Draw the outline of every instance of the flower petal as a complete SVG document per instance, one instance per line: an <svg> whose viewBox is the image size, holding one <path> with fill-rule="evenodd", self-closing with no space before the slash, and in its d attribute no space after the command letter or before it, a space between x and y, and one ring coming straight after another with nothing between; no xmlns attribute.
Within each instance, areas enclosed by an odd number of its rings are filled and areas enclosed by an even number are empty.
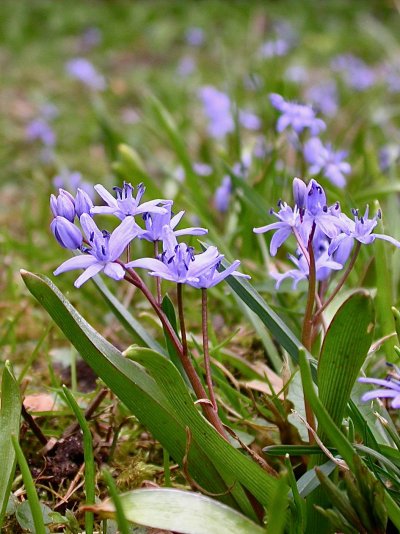
<svg viewBox="0 0 400 534"><path fill-rule="evenodd" d="M89 254L83 254L69 259L64 262L52 273L56 276L62 273L73 270L82 268L85 269L92 265L98 263L98 260L93 256Z"/></svg>
<svg viewBox="0 0 400 534"><path fill-rule="evenodd" d="M118 206L117 200L109 193L105 187L100 184L98 184L94 186L94 188L102 199L111 207L117 208Z"/></svg>
<svg viewBox="0 0 400 534"><path fill-rule="evenodd" d="M104 267L104 265L100 263L97 263L90 266L78 277L74 283L74 286L78 288L84 283L92 277L99 273Z"/></svg>
<svg viewBox="0 0 400 534"><path fill-rule="evenodd" d="M131 216L126 217L112 233L110 237L109 244L109 259L112 261L118 259L127 246L138 234L141 230L135 222L134 218Z"/></svg>
<svg viewBox="0 0 400 534"><path fill-rule="evenodd" d="M118 281L124 278L125 274L125 270L124 269L120 264L112 262L107 262L104 268L104 274L111 278Z"/></svg>

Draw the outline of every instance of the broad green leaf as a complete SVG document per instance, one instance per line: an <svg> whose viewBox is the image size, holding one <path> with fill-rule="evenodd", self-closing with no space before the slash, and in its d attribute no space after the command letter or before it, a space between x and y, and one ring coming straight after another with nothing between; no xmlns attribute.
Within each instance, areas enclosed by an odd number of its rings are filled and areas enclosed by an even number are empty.
<svg viewBox="0 0 400 534"><path fill-rule="evenodd" d="M12 481L14 476L15 468L15 453L11 438L11 434L18 435L19 431L21 407L21 401L19 389L17 382L14 376L9 362L6 362L3 370L1 386L0 427L0 525L0 530L8 504Z"/></svg>
<svg viewBox="0 0 400 534"><path fill-rule="evenodd" d="M82 357L131 411L152 433L169 452L176 461L181 464L185 454L186 440L185 427L154 380L144 371L143 367L122 356L120 352L89 325L49 279L26 271L21 271L22 276L27 287L42 305L78 351ZM228 488L208 457L200 448L197 443L193 441L189 457L189 471L194 479L211 493L224 493ZM235 507L235 503L230 495L220 498Z"/></svg>
<svg viewBox="0 0 400 534"><path fill-rule="evenodd" d="M134 347L127 351L127 355L145 367L152 377L156 380L169 402L182 417L191 431L193 439L197 441L209 458L212 458L215 465L221 472L225 472L245 486L257 499L263 506L269 506L272 496L277 484L277 479L268 474L255 462L234 448L217 433L201 415L194 406L187 389L178 371L172 363L150 349L138 349Z"/></svg>
<svg viewBox="0 0 400 534"><path fill-rule="evenodd" d="M364 291L360 291L350 296L338 310L328 328L321 351L318 366L318 382L319 396L321 401L336 424L340 427L353 386L367 355L372 342L374 326L374 314L372 300L369 294Z"/></svg>
<svg viewBox="0 0 400 534"><path fill-rule="evenodd" d="M261 534L265 532L263 528L231 508L215 500L200 494L176 489L163 488L155 489L141 489L132 491L119 496L126 517L129 521L152 528L166 530L188 534ZM106 501L90 509L106 517L115 517L115 507L111 501Z"/></svg>

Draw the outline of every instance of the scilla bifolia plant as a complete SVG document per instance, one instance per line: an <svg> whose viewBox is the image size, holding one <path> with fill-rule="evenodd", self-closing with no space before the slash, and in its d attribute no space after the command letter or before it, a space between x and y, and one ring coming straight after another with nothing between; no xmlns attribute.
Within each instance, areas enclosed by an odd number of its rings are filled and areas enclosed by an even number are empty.
<svg viewBox="0 0 400 534"><path fill-rule="evenodd" d="M78 350L104 381L153 434L180 465L189 483L247 516L235 516L235 533L259 532L257 522L266 521L271 532L330 532L334 529L352 533L355 527L361 532L385 532L387 517L400 529L400 509L388 486L400 489L400 474L395 459L399 453L392 445L395 438L393 430L385 449L391 454L385 459L372 423L368 422L366 432L363 412L351 399L352 390L372 343L374 318L371 295L365 291L355 291L340 307L327 327L324 312L346 282L362 246L381 238L400 248L400 243L391 237L373 232L381 216L379 211L371 219L367 208L363 216L355 209L350 217L343 213L338 202L328 205L324 188L314 180L306 183L296 178L293 183L294 207L279 200L278 211L270 211L279 221L254 229L255 233L274 232L269 245L273 257L285 241L293 235L296 245L295 255L289 256L296 267L281 274L273 273L279 287L284 279L292 279L294 288L304 279L308 284L301 342L269 307L237 268L241 262L226 263L222 254L212 245L199 253L177 238L185 235L198 236L206 234L207 229L196 227L176 229L184 213L172 214L172 200L158 199L141 202L146 188L125 183L111 194L101 184L94 187L106 205L96 207L84 190L78 190L75 197L63 190L50 198L54 217L50 228L60 245L75 252L75 256L62 263L53 274L84 269L75 281L77 289L100 272L116 281L131 284L141 291L160 320L167 340L165 349L149 336L119 304L112 305L148 347L127 349L124 356L92 329L49 280L24 272L26 285L42 303ZM252 397L256 414L279 427L282 444L265 448L266 455L287 455L284 463L266 461L246 445L228 422L228 413L241 418L247 429L255 425L249 398L230 388L227 398L236 399L236 410L218 401L219 395L214 385L209 347L208 289L223 281L227 281L239 298L255 312L301 369L309 442L284 441L289 423L277 395L271 400ZM187 338L183 290L185 285L201 291L202 352L204 357L204 372L192 356ZM162 281L175 283L179 334L164 296ZM99 229L95 219L98 214L113 216L118 223L112 232ZM153 257L135 257L138 239L153 243ZM154 293L138 274L136 269L145 269L155 280ZM370 459L368 464L357 457L356 435L365 442L363 453ZM396 407L397 383L370 382L388 387ZM327 477L338 466L341 471L353 471L341 478L335 471L336 485ZM341 430L345 416L350 416L347 433ZM218 383L225 392L229 389L218 374ZM242 452L232 445L232 440L246 451ZM318 382L318 396L312 381ZM379 395L367 395L366 400Z"/></svg>

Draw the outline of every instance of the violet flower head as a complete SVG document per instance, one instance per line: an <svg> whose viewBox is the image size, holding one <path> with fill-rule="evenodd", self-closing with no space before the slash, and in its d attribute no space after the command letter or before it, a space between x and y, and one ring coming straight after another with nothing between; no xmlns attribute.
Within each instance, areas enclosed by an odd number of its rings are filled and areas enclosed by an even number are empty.
<svg viewBox="0 0 400 534"><path fill-rule="evenodd" d="M159 255L158 259L152 258L142 258L128 263L125 267L134 268L143 268L148 270L150 275L155 276L178 283L183 283L198 282L202 274L208 271L223 258L219 253L216 247L210 246L205 252L195 255L192 247L187 246L185 243L178 243L175 234L169 225L163 226L163 252Z"/></svg>
<svg viewBox="0 0 400 534"><path fill-rule="evenodd" d="M251 277L235 270L240 265L240 261L236 260L231 264L224 270L220 272L219 269L223 256L222 258L215 263L209 269L199 276L198 281L188 281L188 285L200 289L207 289L213 287L222 281L229 276L234 276L248 279Z"/></svg>
<svg viewBox="0 0 400 534"><path fill-rule="evenodd" d="M93 207L93 203L91 197L87 193L87 192L78 187L77 192L75 199L75 209L76 215L80 218L83 213L90 214L91 210Z"/></svg>
<svg viewBox="0 0 400 534"><path fill-rule="evenodd" d="M65 68L67 72L71 77L76 79L89 88L95 91L103 91L106 87L106 83L104 78L95 68L91 62L84 58L80 57L68 61Z"/></svg>
<svg viewBox="0 0 400 534"><path fill-rule="evenodd" d="M320 111L324 115L331 117L337 113L338 107L338 101L337 86L335 80L329 80L312 86L307 90L306 95L307 99L312 103L314 107Z"/></svg>
<svg viewBox="0 0 400 534"><path fill-rule="evenodd" d="M198 227L191 227L179 230L174 230L181 220L185 212L181 211L172 217L171 206L170 204L165 206L166 212L165 214L147 212L143 214L143 219L145 223L146 230L143 231L138 237L152 242L161 241L163 237L163 227L169 225L173 231L175 236L188 235L203 235L209 232L207 229Z"/></svg>
<svg viewBox="0 0 400 534"><path fill-rule="evenodd" d="M186 41L189 45L193 46L198 47L202 45L204 41L204 31L202 28L198 27L192 27L188 28L185 34Z"/></svg>
<svg viewBox="0 0 400 534"><path fill-rule="evenodd" d="M198 95L203 104L204 112L208 120L208 132L211 137L218 139L225 137L225 135L234 131L234 122L231 111L231 102L228 96L224 93L211 86L204 86L199 90Z"/></svg>
<svg viewBox="0 0 400 534"><path fill-rule="evenodd" d="M287 55L291 48L291 44L286 40L282 38L278 38L276 39L267 41L261 46L259 50L259 54L261 58L267 59L275 57L281 57Z"/></svg>
<svg viewBox="0 0 400 534"><path fill-rule="evenodd" d="M102 230L101 232L89 214L84 213L80 218L80 222L86 236L87 241L91 247L85 250L86 253L69 259L63 263L54 271L54 275L58 275L65 272L77 269L85 269L83 273L76 279L74 285L78 288L89 279L102 271L108 276L116 280L120 280L125 276L125 271L121 264L116 262L127 246L139 233L140 229L136 224L133 217L126 217L115 230L111 233Z"/></svg>
<svg viewBox="0 0 400 534"><path fill-rule="evenodd" d="M261 127L261 121L259 117L253 113L247 110L239 110L239 121L241 125L245 128L249 130L259 130Z"/></svg>
<svg viewBox="0 0 400 534"><path fill-rule="evenodd" d="M41 142L44 146L49 147L54 147L56 140L56 136L53 130L46 119L42 118L36 118L31 120L26 127L26 136L27 140L32 142L37 140Z"/></svg>
<svg viewBox="0 0 400 534"><path fill-rule="evenodd" d="M50 206L54 217L60 216L65 218L71 222L73 222L75 217L75 202L73 196L69 192L65 190L60 188L58 196L55 196L53 193L50 197Z"/></svg>
<svg viewBox="0 0 400 534"><path fill-rule="evenodd" d="M82 175L79 171L70 171L67 169L63 169L60 173L55 176L52 181L53 185L57 188L62 188L67 190L73 193L79 188L84 190L89 196L93 200L94 193L93 190L93 185L88 182L84 181Z"/></svg>
<svg viewBox="0 0 400 534"><path fill-rule="evenodd" d="M396 366L393 366L397 376L390 375L385 379L380 379L364 377L359 378L358 381L362 383L372 384L377 386L381 386L380 388L368 392L362 395L361 400L365 402L370 400L388 398L392 399L391 406L394 410L400 408L400 382L398 378L400 371Z"/></svg>
<svg viewBox="0 0 400 534"><path fill-rule="evenodd" d="M351 173L351 165L347 162L342 160L347 156L347 151L334 151L329 143L324 145L320 139L316 137L312 137L304 144L304 155L306 162L310 164L309 172L312 176L320 173L327 178L330 182L338 187L343 188L346 184L345 175Z"/></svg>
<svg viewBox="0 0 400 534"><path fill-rule="evenodd" d="M311 135L318 135L321 131L325 130L326 126L323 120L316 117L316 113L310 106L293 102L286 101L281 95L274 93L270 94L270 101L273 107L278 110L281 114L277 122L276 129L278 133L280 133L290 126L296 134L300 134L304 130L309 128Z"/></svg>
<svg viewBox="0 0 400 534"><path fill-rule="evenodd" d="M329 248L329 254L335 254L335 258L341 263L345 263L352 248L355 240L363 244L372 244L377 238L387 241L400 248L400 242L390 236L383 234L373 233L373 229L377 226L378 221L381 217L380 210L373 218L369 218L369 208L367 205L364 216L359 216L358 210L353 210L354 220L352 220L342 213L340 217L342 222L342 232L332 239Z"/></svg>
<svg viewBox="0 0 400 534"><path fill-rule="evenodd" d="M124 182L123 187L114 187L116 199L100 184L93 186L102 199L106 202L107 206L96 206L91 209L91 214L112 214L122 220L126 217L142 214L147 212L163 214L167 213L167 209L158 205L160 204L167 205L173 202L169 200L157 199L145 202L141 204L140 203L145 191L145 186L140 183L137 187L136 197L133 196L134 187L130 183Z"/></svg>
<svg viewBox="0 0 400 534"><path fill-rule="evenodd" d="M343 54L345 55L340 55L333 59L331 66L333 70L341 74L342 78L349 87L357 91L363 91L371 87L375 82L375 73L363 60L351 54Z"/></svg>
<svg viewBox="0 0 400 534"><path fill-rule="evenodd" d="M221 184L216 190L214 194L214 204L216 208L219 212L224 213L228 210L231 198L232 192L232 183L230 175L225 175L222 180Z"/></svg>
<svg viewBox="0 0 400 534"><path fill-rule="evenodd" d="M300 212L297 206L292 208L284 202L280 201L278 204L279 208L280 208L278 212L271 210L270 213L276 216L279 220L279 222L272 223L261 227L253 228L253 232L258 233L264 233L272 230L276 230L271 240L270 247L270 255L275 256L279 247L286 241L293 232L293 229L299 227L301 222L300 217Z"/></svg>
<svg viewBox="0 0 400 534"><path fill-rule="evenodd" d="M195 71L196 67L196 63L193 57L186 55L182 57L177 67L177 72L181 77L185 78L189 76Z"/></svg>
<svg viewBox="0 0 400 534"><path fill-rule="evenodd" d="M81 232L78 227L69 220L64 217L60 216L56 216L52 221L50 225L51 230L56 239L60 245L64 248L72 250L80 249L82 245L83 239Z"/></svg>

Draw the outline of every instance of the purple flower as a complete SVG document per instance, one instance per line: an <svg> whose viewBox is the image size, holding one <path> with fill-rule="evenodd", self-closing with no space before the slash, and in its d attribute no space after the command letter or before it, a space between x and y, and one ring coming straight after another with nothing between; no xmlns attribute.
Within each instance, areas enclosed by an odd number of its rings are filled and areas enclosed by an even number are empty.
<svg viewBox="0 0 400 534"><path fill-rule="evenodd" d="M335 80L328 80L312 86L307 90L306 94L307 98L321 113L330 117L336 115L338 108L338 103L337 86Z"/></svg>
<svg viewBox="0 0 400 534"><path fill-rule="evenodd" d="M203 235L209 232L206 228L192 227L179 230L174 230L182 218L185 212L181 210L179 213L172 217L171 210L171 205L165 205L166 213L162 214L158 213L152 213L146 212L143 216L146 228L138 237L145 240L153 242L162 240L163 234L163 227L169 225L176 236L187 235Z"/></svg>
<svg viewBox="0 0 400 534"><path fill-rule="evenodd" d="M216 190L214 196L214 204L216 208L219 212L224 213L228 210L230 202L232 191L232 184L231 179L229 175L225 175L222 180L221 184Z"/></svg>
<svg viewBox="0 0 400 534"><path fill-rule="evenodd" d="M82 189L78 188L77 193L75 199L75 209L76 215L80 218L83 213L91 214L89 213L93 207L93 203L91 197Z"/></svg>
<svg viewBox="0 0 400 534"><path fill-rule="evenodd" d="M42 142L46 147L53 147L56 141L56 137L54 132L48 122L43 118L36 118L29 122L26 128L26 138L30 141L34 141L38 140Z"/></svg>
<svg viewBox="0 0 400 534"><path fill-rule="evenodd" d="M304 149L304 156L306 161L310 164L309 173L313 175L321 173L332 183L338 187L343 188L346 184L346 180L344 175L351 172L351 167L349 163L342 160L347 156L347 151L333 151L331 145L329 144L324 145L319 138L314 137L305 142Z"/></svg>
<svg viewBox="0 0 400 534"><path fill-rule="evenodd" d="M76 79L91 89L97 91L101 91L105 89L106 85L104 77L100 74L97 71L91 62L84 58L79 57L71 60L67 62L66 67L66 71L71 77Z"/></svg>
<svg viewBox="0 0 400 534"><path fill-rule="evenodd" d="M107 206L93 207L90 214L112 214L122 220L126 217L142 214L147 212L163 214L167 213L166 208L157 205L162 204L167 205L173 203L170 200L156 199L139 204L145 191L145 187L142 183L137 186L137 192L136 197L133 197L134 188L130 183L124 182L123 187L113 187L116 194L116 199L100 184L95 185L94 188L100 196L107 204Z"/></svg>
<svg viewBox="0 0 400 534"><path fill-rule="evenodd" d="M272 209L270 213L276 216L279 220L279 222L269 224L265 226L252 229L256 233L264 233L275 229L276 231L271 240L270 247L270 255L275 256L278 249L294 231L292 230L300 225L300 212L297 206L293 209L284 202L280 201L278 205L280 209L276 214Z"/></svg>
<svg viewBox="0 0 400 534"><path fill-rule="evenodd" d="M342 232L332 239L329 249L329 255L335 254L335 258L340 262L344 264L347 260L349 254L356 240L363 244L371 244L376 238L385 240L400 248L400 242L390 236L382 234L372 233L373 229L377 226L378 221L381 217L380 210L374 217L369 220L369 207L367 206L364 216L359 217L359 210L353 210L354 220L352 220L345 215L341 213L340 218L342 222Z"/></svg>
<svg viewBox="0 0 400 534"><path fill-rule="evenodd" d="M163 243L164 249L157 259L153 258L143 258L127 263L125 267L142 268L149 270L150 275L155 276L178 283L194 283L199 282L201 276L208 271L224 257L219 254L217 247L210 246L205 252L195 255L192 248L183 243L178 244L175 234L169 225L163 226Z"/></svg>
<svg viewBox="0 0 400 534"><path fill-rule="evenodd" d="M66 190L59 188L59 195L55 196L53 193L50 197L50 206L54 217L60 216L65 218L71 222L73 222L75 217L75 204L73 196Z"/></svg>
<svg viewBox="0 0 400 534"><path fill-rule="evenodd" d="M371 384L384 387L382 389L378 389L370 391L364 394L361 398L362 401L369 401L373 399L382 398L392 398L391 405L394 409L400 408L400 383L398 379L391 375L386 379L379 379L363 377L358 379L359 382ZM395 368L398 373L399 369Z"/></svg>
<svg viewBox="0 0 400 534"><path fill-rule="evenodd" d="M58 242L62 247L73 250L80 249L83 241L83 238L81 232L78 227L74 225L71 221L61 216L56 216L53 220L50 225L51 230Z"/></svg>
<svg viewBox="0 0 400 534"><path fill-rule="evenodd" d="M305 67L299 64L293 64L287 68L284 75L285 79L291 82L298 84L303 84L307 82L309 76L308 72Z"/></svg>
<svg viewBox="0 0 400 534"><path fill-rule="evenodd" d="M295 289L300 281L308 278L309 272L309 266L307 260L301 252L297 258L293 255L289 255L289 259L294 263L297 268L293 269L281 274L275 273L271 273L272 277L277 281L276 288L279 288L283 280L287 278L292 278L293 280L292 288ZM331 274L331 270L339 270L343 268L342 264L331 259L328 254L327 250L324 250L316 259L315 263L316 273L316 279L319 281L324 280Z"/></svg>
<svg viewBox="0 0 400 534"><path fill-rule="evenodd" d="M204 32L202 28L198 27L191 27L189 28L188 28L185 35L186 41L189 45L197 47L202 45L204 41Z"/></svg>
<svg viewBox="0 0 400 534"><path fill-rule="evenodd" d="M331 65L333 70L341 74L346 84L351 88L357 91L363 91L371 87L375 82L375 72L360 59L351 54L346 54L335 57L331 63Z"/></svg>
<svg viewBox="0 0 400 534"><path fill-rule="evenodd" d="M212 174L213 170L211 166L205 163L198 162L194 162L196 163L193 163L193 170L197 175L202 176L209 176Z"/></svg>
<svg viewBox="0 0 400 534"><path fill-rule="evenodd" d="M194 72L194 71L196 67L196 63L193 57L186 55L180 61L177 68L177 72L181 77L185 78Z"/></svg>
<svg viewBox="0 0 400 534"><path fill-rule="evenodd" d="M239 121L241 125L245 128L249 130L256 130L260 129L261 125L261 121L259 117L253 113L249 111L245 110L239 110Z"/></svg>
<svg viewBox="0 0 400 534"><path fill-rule="evenodd" d="M280 38L268 41L264 43L261 47L259 51L260 57L267 59L268 58L277 57L281 57L287 55L290 49L290 44L287 40Z"/></svg>
<svg viewBox="0 0 400 534"><path fill-rule="evenodd" d="M198 277L198 281L188 281L188 285L200 289L207 289L213 287L222 281L230 275L244 278L249 279L250 277L249 275L245 275L235 270L240 265L240 261L236 260L224 270L220 273L218 270L223 257L210 267L208 271L206 271Z"/></svg>
<svg viewBox="0 0 400 534"><path fill-rule="evenodd" d="M226 134L233 132L235 126L231 111L231 102L228 96L224 93L211 86L205 86L199 90L198 94L203 104L205 114L208 120L208 132L210 136L219 139L223 138Z"/></svg>
<svg viewBox="0 0 400 534"><path fill-rule="evenodd" d="M83 189L93 200L93 188L92 184L84 181L81 173L77 171L70 171L67 169L63 169L58 175L54 176L53 181L53 185L57 188L61 188L69 190L71 192L75 192L79 188Z"/></svg>
<svg viewBox="0 0 400 534"><path fill-rule="evenodd" d="M88 242L91 248L86 251L87 253L68 259L63 263L54 271L54 275L58 275L65 272L81 268L86 270L76 280L74 285L78 288L89 279L97 274L101 271L106 275L116 280L121 280L125 274L125 270L120 264L116 262L126 247L139 233L140 229L136 224L133 217L126 217L120 224L111 234L105 231L100 231L90 215L85 213L80 217L80 222L86 236Z"/></svg>
<svg viewBox="0 0 400 534"><path fill-rule="evenodd" d="M309 106L287 101L279 94L272 93L270 96L270 101L274 108L278 110L281 114L278 120L276 127L279 134L288 127L290 127L299 135L304 129L309 129L312 135L317 135L326 128L324 121L316 117L315 111Z"/></svg>

